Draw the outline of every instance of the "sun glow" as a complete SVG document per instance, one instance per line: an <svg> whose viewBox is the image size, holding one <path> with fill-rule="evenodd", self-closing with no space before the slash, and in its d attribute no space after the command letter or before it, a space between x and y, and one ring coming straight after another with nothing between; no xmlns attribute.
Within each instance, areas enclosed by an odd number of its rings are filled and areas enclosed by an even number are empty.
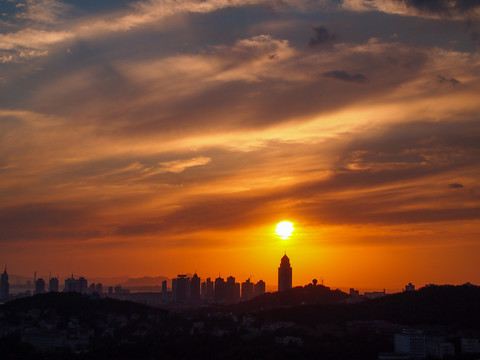
<svg viewBox="0 0 480 360"><path fill-rule="evenodd" d="M293 223L292 223L288 221L283 221L279 223L278 223L276 227L275 232L276 235L280 236L281 239L289 239L294 230Z"/></svg>

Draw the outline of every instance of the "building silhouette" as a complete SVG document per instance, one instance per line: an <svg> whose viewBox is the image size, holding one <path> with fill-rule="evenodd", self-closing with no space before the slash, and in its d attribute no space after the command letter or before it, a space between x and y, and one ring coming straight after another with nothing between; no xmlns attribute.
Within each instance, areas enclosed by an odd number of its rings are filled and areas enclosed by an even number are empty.
<svg viewBox="0 0 480 360"><path fill-rule="evenodd" d="M42 279L44 278L38 278L35 283L35 287L34 294L41 294L45 292L45 281Z"/></svg>
<svg viewBox="0 0 480 360"><path fill-rule="evenodd" d="M227 279L225 286L225 300L229 302L237 301L240 296L239 292L239 290L237 294L237 288L235 278L236 277L230 276Z"/></svg>
<svg viewBox="0 0 480 360"><path fill-rule="evenodd" d="M103 292L103 287L102 283L97 283L95 287L95 292L98 294L102 294Z"/></svg>
<svg viewBox="0 0 480 360"><path fill-rule="evenodd" d="M9 285L8 278L7 269L6 265L4 271L2 274L0 280L0 301L4 302L9 300Z"/></svg>
<svg viewBox="0 0 480 360"><path fill-rule="evenodd" d="M213 300L214 296L214 284L211 280L211 278L207 278L206 281L206 299L209 300Z"/></svg>
<svg viewBox="0 0 480 360"><path fill-rule="evenodd" d="M286 254L285 252L285 254L281 259L280 267L278 269L278 291L284 291L292 288L292 268L290 265L290 261Z"/></svg>
<svg viewBox="0 0 480 360"><path fill-rule="evenodd" d="M73 273L72 276L69 278L65 279L64 290L64 292L76 292L76 281L73 276Z"/></svg>
<svg viewBox="0 0 480 360"><path fill-rule="evenodd" d="M88 289L88 292L90 295L95 293L96 284L95 283L91 283Z"/></svg>
<svg viewBox="0 0 480 360"><path fill-rule="evenodd" d="M193 303L198 303L200 300L200 284L201 280L199 276L195 273L191 279L190 282L190 301Z"/></svg>
<svg viewBox="0 0 480 360"><path fill-rule="evenodd" d="M75 279L73 275L69 278L65 279L64 293L65 292L78 292L83 294L87 294L88 288L88 283L86 278L82 277Z"/></svg>
<svg viewBox="0 0 480 360"><path fill-rule="evenodd" d="M176 281L176 287L175 300L179 302L185 302L187 301L187 297L189 285L189 281L190 279L186 276L188 275L178 275Z"/></svg>
<svg viewBox="0 0 480 360"><path fill-rule="evenodd" d="M49 279L49 286L48 291L51 292L58 292L59 288L59 283L58 278L54 277Z"/></svg>
<svg viewBox="0 0 480 360"><path fill-rule="evenodd" d="M241 284L241 297L243 301L253 298L253 293L254 293L253 289L254 285L250 280L250 278Z"/></svg>
<svg viewBox="0 0 480 360"><path fill-rule="evenodd" d="M219 277L215 279L214 298L215 302L225 302L226 300L226 284L225 280L221 277L219 275Z"/></svg>
<svg viewBox="0 0 480 360"><path fill-rule="evenodd" d="M410 283L406 285L404 291L407 292L411 291L415 291L415 285L413 285L410 281Z"/></svg>
<svg viewBox="0 0 480 360"><path fill-rule="evenodd" d="M254 295L253 293L254 297L265 294L265 290L266 286L264 281L263 280L259 280L254 286L254 291L253 289Z"/></svg>

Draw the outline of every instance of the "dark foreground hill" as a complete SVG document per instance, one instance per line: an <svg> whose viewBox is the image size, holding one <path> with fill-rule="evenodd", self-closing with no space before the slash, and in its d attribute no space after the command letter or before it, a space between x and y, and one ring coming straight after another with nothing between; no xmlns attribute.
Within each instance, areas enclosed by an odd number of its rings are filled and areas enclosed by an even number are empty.
<svg viewBox="0 0 480 360"><path fill-rule="evenodd" d="M89 314L93 316L97 314L105 314L110 312L120 314L129 315L135 313L144 315L149 314L161 314L165 315L167 312L158 308L154 308L141 304L128 301L121 301L109 298L102 298L89 297L73 292L63 293L53 292L40 294L29 297L20 298L6 303L0 307L0 310L17 313L26 312L32 309L37 309L41 311L54 310L58 315L65 316L85 316Z"/></svg>
<svg viewBox="0 0 480 360"><path fill-rule="evenodd" d="M331 290L330 288L320 285L314 286L310 284L303 287L299 286L283 292L266 293L251 300L227 307L228 309L238 312L254 310L262 310L279 307L290 307L294 306L336 304L343 302L349 297L349 295L339 290Z"/></svg>
<svg viewBox="0 0 480 360"><path fill-rule="evenodd" d="M480 288L473 286L440 286L424 288L414 292L396 294L356 304L337 303L347 299L346 293L322 287L305 286L282 293L267 294L251 301L231 306L217 306L193 312L173 313L139 304L117 300L89 298L75 293L44 294L12 301L0 307L0 359L184 359L348 359L375 359L380 352L393 351L393 332L408 326L436 332L435 336L440 335L450 339L480 334ZM369 327L372 320L383 320L380 326Z"/></svg>
<svg viewBox="0 0 480 360"><path fill-rule="evenodd" d="M406 292L389 295L384 297L355 304L332 304L324 301L330 297L322 297L318 303L310 302L300 306L294 301L290 302L291 306L286 308L286 302L281 302L276 293L271 295L267 302L267 297L260 302L266 307L263 315L267 318L275 318L309 324L327 323L340 324L350 321L365 320L383 320L395 323L413 326L424 324L449 326L457 328L474 329L480 329L480 287L468 285L458 286L429 286L414 292ZM240 305L235 309L243 311L258 311L258 306L254 300ZM281 295L281 300L290 297L298 298L298 295L288 294L290 295ZM265 302L270 305L281 303L284 307L265 306ZM306 288L301 288L297 291L308 293L310 290ZM330 299L334 299L337 295L331 294ZM339 300L343 297L338 294Z"/></svg>

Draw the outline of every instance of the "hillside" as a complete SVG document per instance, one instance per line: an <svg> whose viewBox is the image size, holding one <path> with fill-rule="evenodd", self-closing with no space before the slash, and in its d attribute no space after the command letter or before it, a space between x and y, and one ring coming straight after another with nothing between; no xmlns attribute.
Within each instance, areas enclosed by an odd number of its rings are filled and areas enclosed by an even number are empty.
<svg viewBox="0 0 480 360"><path fill-rule="evenodd" d="M294 301L290 302L291 307L271 307L262 314L266 318L275 318L292 321L299 323L334 323L338 324L357 320L381 320L413 326L424 324L451 326L457 328L480 329L480 286L435 286L423 288L414 292L407 292L390 295L374 300L369 300L356 304L329 304L324 301L302 305L298 305ZM281 303L285 299L298 298L291 294L279 296L275 293L270 295L269 304ZM258 311L257 303L253 301L239 305L237 309L243 311ZM309 290L304 287L296 290L306 296ZM282 304L287 305L288 301Z"/></svg>

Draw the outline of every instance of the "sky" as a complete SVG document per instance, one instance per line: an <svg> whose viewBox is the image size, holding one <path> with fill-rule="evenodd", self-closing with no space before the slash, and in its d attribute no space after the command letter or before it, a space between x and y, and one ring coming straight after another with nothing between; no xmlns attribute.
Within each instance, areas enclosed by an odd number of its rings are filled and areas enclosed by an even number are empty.
<svg viewBox="0 0 480 360"><path fill-rule="evenodd" d="M234 275L238 281L263 279L269 285L276 285L280 259L286 251L293 268L293 285L305 285L315 278L329 286L400 290L405 284L480 282L480 0L81 0L5 0L0 3L0 262L14 274L77 274L85 276L169 276L197 272L202 278ZM282 220L292 221L296 230L288 240L275 235L275 225Z"/></svg>

